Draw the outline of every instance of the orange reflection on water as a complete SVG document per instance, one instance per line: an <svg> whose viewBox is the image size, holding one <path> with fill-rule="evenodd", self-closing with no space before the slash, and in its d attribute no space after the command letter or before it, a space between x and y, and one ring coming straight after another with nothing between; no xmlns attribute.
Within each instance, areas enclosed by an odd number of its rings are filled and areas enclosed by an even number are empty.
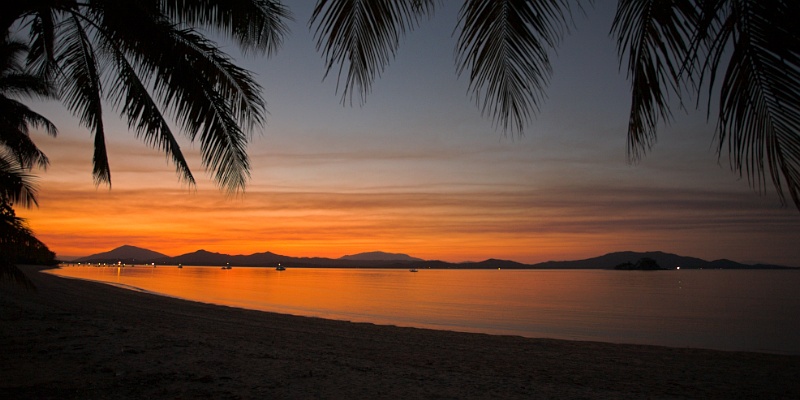
<svg viewBox="0 0 800 400"><path fill-rule="evenodd" d="M282 313L381 324L538 337L737 350L800 353L800 291L800 271L667 271L655 272L587 270L421 270L418 274L404 270L356 269L287 269L234 267L230 271L216 267L162 267L67 267L52 272L59 275L109 282L196 301Z"/></svg>
<svg viewBox="0 0 800 400"><path fill-rule="evenodd" d="M544 310L552 308L548 303L560 303L560 308L572 302L581 303L591 293L555 283L550 279L519 279L520 275L532 275L533 271L465 271L425 270L415 274L406 270L356 269L290 269L286 271L277 271L272 268L255 268L235 267L230 270L223 270L218 267L189 267L181 268L163 266L159 267L117 267L113 273L109 267L67 267L54 272L60 275L103 281L192 300L268 311L357 321L433 327L451 326L450 320L464 315L486 321L495 320L499 317L513 319L520 316L533 305Z"/></svg>

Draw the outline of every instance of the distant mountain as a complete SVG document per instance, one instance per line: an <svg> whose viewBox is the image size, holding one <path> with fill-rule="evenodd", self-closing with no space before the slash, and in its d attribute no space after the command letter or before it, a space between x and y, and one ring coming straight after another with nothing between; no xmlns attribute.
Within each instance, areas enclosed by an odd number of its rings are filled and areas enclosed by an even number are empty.
<svg viewBox="0 0 800 400"><path fill-rule="evenodd" d="M423 259L412 257L406 254L396 253L389 253L378 251L374 251L372 252L367 252L344 256L339 258L341 260L366 261L424 261Z"/></svg>
<svg viewBox="0 0 800 400"><path fill-rule="evenodd" d="M657 251L651 252L615 252L588 259L568 261L551 261L535 264L526 264L507 260L493 259L477 262L454 263L432 260L424 260L403 254L387 253L378 251L344 256L337 259L314 257L291 257L268 252L256 253L249 255L231 255L201 250L173 257L145 249L126 245L105 253L101 253L75 260L77 262L97 262L139 264L154 262L158 264L211 265L256 266L275 266L279 263L287 267L297 268L301 267L370 268L460 269L613 269L618 265L626 263L634 264L642 258L651 258L660 266L667 269L736 269L772 269L795 268L782 266L761 264L749 265L725 259L710 261Z"/></svg>
<svg viewBox="0 0 800 400"><path fill-rule="evenodd" d="M611 253L594 258L572 261L551 261L532 265L531 268L552 269L612 269L618 265L629 262L633 264L643 258L650 258L656 261L659 266L668 269L674 269L678 267L682 269L769 269L788 268L783 266L760 264L752 265L744 264L724 259L712 261L708 261L693 257L689 257L657 251L651 252L636 252L626 251Z"/></svg>
<svg viewBox="0 0 800 400"><path fill-rule="evenodd" d="M525 264L506 260L490 259L479 262L451 263L439 261L427 261L410 263L406 266L419 269L428 268L467 269L596 269L613 269L618 265L629 262L633 264L643 258L651 258L660 266L666 269L674 269L678 267L682 269L778 269L795 268L775 265L761 264L750 265L739 263L729 260L722 260L708 261L692 257L687 257L658 251L652 252L638 252L627 251L606 254L602 256L587 259L570 261L551 261L534 264Z"/></svg>
<svg viewBox="0 0 800 400"><path fill-rule="evenodd" d="M479 262L473 262L468 264L475 268L488 269L494 269L498 268L503 269L519 269L528 268L532 267L528 264L525 264L513 261L496 259L489 259Z"/></svg>
<svg viewBox="0 0 800 400"><path fill-rule="evenodd" d="M407 264L408 267L419 269L475 269L531 269L536 267L530 265L508 260L494 259L489 259L479 262L472 262L452 263L441 261L424 261Z"/></svg>
<svg viewBox="0 0 800 400"><path fill-rule="evenodd" d="M201 249L191 253L184 254L179 256L166 258L159 261L162 264L175 264L198 265L224 265L230 261L231 257L232 256L220 253L206 251Z"/></svg>
<svg viewBox="0 0 800 400"><path fill-rule="evenodd" d="M123 245L107 252L99 253L73 260L73 262L113 263L121 262L126 264L147 263L162 259L169 257L164 254L139 247L128 245Z"/></svg>
<svg viewBox="0 0 800 400"><path fill-rule="evenodd" d="M163 263L174 264L197 265L222 265L229 264L234 265L257 266L270 266L302 259L280 255L270 252L256 253L249 255L231 255L203 250L198 251L177 256L162 260Z"/></svg>

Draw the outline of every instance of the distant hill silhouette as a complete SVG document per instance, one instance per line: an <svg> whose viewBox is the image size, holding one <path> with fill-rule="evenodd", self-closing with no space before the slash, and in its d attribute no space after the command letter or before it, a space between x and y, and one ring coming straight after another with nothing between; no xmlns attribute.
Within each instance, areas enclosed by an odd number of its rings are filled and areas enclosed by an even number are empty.
<svg viewBox="0 0 800 400"><path fill-rule="evenodd" d="M213 252L209 252L201 249L191 253L189 253L175 257L166 257L158 261L163 264L168 264L203 265L224 265L230 261L231 257L230 255Z"/></svg>
<svg viewBox="0 0 800 400"><path fill-rule="evenodd" d="M116 263L121 262L127 264L138 264L149 263L160 259L169 258L164 254L150 250L130 245L123 245L107 252L99 253L73 260L72 262Z"/></svg>
<svg viewBox="0 0 800 400"><path fill-rule="evenodd" d="M389 253L378 251L366 252L353 255L346 255L338 259L343 260L372 261L424 261L423 259L412 257L406 254L394 253Z"/></svg>
<svg viewBox="0 0 800 400"><path fill-rule="evenodd" d="M678 267L682 269L764 269L787 268L783 266L761 264L749 265L724 259L712 261L708 261L693 257L689 257L657 251L649 252L636 252L626 251L612 253L589 259L573 261L551 261L533 265L534 268L553 269L610 269L627 262L634 263L643 258L650 258L654 260L662 267L668 269L674 269Z"/></svg>
<svg viewBox="0 0 800 400"><path fill-rule="evenodd" d="M626 251L606 254L598 257L583 260L571 261L552 261L536 264L536 268L557 269L601 269L606 268L611 269L620 264L629 262L634 263L643 258L651 258L664 268L673 269L677 267L692 269L693 268L710 268L710 262L698 258L681 256L658 251L654 252L638 252Z"/></svg>
<svg viewBox="0 0 800 400"><path fill-rule="evenodd" d="M279 263L286 267L389 268L442 269L613 269L620 264L629 263L635 264L639 259L650 258L666 269L674 269L678 267L682 269L774 269L797 268L764 264L744 264L725 259L710 261L657 251L649 252L636 252L628 251L611 253L588 259L569 261L551 261L534 264L526 264L508 260L490 259L478 262L453 263L435 260L424 260L404 254L388 253L377 251L344 256L337 259L314 257L291 257L268 252L256 253L249 255L231 255L201 250L173 257L145 249L126 245L104 253L100 253L75 260L77 262L112 263L141 264L154 262L158 264L208 265L212 266L229 264L235 266L274 266Z"/></svg>

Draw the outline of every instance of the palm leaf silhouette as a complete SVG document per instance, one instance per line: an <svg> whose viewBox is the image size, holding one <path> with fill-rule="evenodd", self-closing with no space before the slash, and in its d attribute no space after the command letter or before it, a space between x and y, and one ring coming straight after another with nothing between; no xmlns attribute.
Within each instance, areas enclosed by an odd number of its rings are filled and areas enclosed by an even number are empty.
<svg viewBox="0 0 800 400"><path fill-rule="evenodd" d="M628 155L633 160L637 160L656 142L658 121L669 121L671 117L669 94L673 94L680 99L682 75L697 17L696 8L689 2L625 0L620 0L612 27L612 33L618 36L617 45L620 59L628 58L628 77L632 83L632 100L628 131Z"/></svg>
<svg viewBox="0 0 800 400"><path fill-rule="evenodd" d="M505 132L522 132L544 98L544 92L552 72L549 53L558 45L563 35L569 29L573 7L571 1L559 0L534 1L514 0L489 1L484 0L472 0L465 3L461 10L459 20L460 33L457 46L459 74L469 70L470 87L484 114L488 114ZM574 2L579 9L581 2Z"/></svg>
<svg viewBox="0 0 800 400"><path fill-rule="evenodd" d="M47 80L32 74L24 68L22 63L24 54L28 49L23 43L5 38L0 45L0 147L4 148L8 156L13 157L20 168L31 169L35 164L41 168L46 168L49 162L45 154L34 144L29 135L29 127L40 128L52 136L56 135L57 129L51 122L12 97L26 97L43 98L52 97L53 89Z"/></svg>
<svg viewBox="0 0 800 400"><path fill-rule="evenodd" d="M352 101L353 95L357 93L362 104L371 90L372 82L378 77L394 56L402 35L416 26L421 16L433 11L435 2L428 0L377 0L371 1L349 0L319 0L316 5L309 23L314 30L318 50L322 51L326 66L326 77L338 65L337 92L344 74L341 102Z"/></svg>
<svg viewBox="0 0 800 400"><path fill-rule="evenodd" d="M773 185L782 200L786 197L783 191L784 184L796 206L800 209L800 26L797 22L800 17L800 4L796 2L767 0L748 2L730 2L727 7L721 6L718 12L725 17L723 26L733 26L732 30L722 29L710 34L712 52L724 43L735 43L722 80L718 121L719 152L727 145L733 169L741 174L745 174L754 186L763 191L766 187L765 171L768 171ZM717 66L711 65L714 72Z"/></svg>
<svg viewBox="0 0 800 400"><path fill-rule="evenodd" d="M54 78L62 91L64 103L94 135L95 147L93 173L96 183L111 183L103 120L105 99L121 114L135 134L148 144L164 152L175 164L179 178L193 185L195 180L166 118L174 118L185 135L192 141L199 140L203 164L222 188L231 192L243 190L249 176L249 161L245 150L251 134L262 126L266 110L258 85L249 72L236 66L218 46L196 31L196 27L218 32L233 38L245 52L272 53L278 48L287 30L285 21L291 18L287 9L278 2L261 0L212 1L203 0L118 2L70 2L44 0L36 5L11 5L9 14L0 19L5 24L21 19L31 34L30 63L44 76Z"/></svg>
<svg viewBox="0 0 800 400"><path fill-rule="evenodd" d="M800 2L779 0L750 1L742 0L698 0L679 2L660 0L620 0L612 32L617 36L621 59L628 58L628 70L633 82L631 115L628 135L630 155L635 159L653 144L659 118L669 120L670 113L667 95L671 92L679 98L684 92L694 93L700 100L706 87L710 111L715 87L720 87L717 122L718 151L721 156L727 146L732 169L749 180L760 191L766 191L766 172L781 200L785 200L784 185L798 210L800 207L800 23Z"/></svg>
<svg viewBox="0 0 800 400"><path fill-rule="evenodd" d="M17 204L29 208L33 206L38 206L38 202L36 198L37 190L35 183L35 177L29 173L28 169L21 166L12 158L10 159L7 154L0 153L0 203Z"/></svg>
<svg viewBox="0 0 800 400"><path fill-rule="evenodd" d="M274 53L279 49L284 37L289 32L285 22L291 19L291 13L281 2L265 0L258 1L248 0L202 1L165 0L161 2L165 16L184 25L202 27L232 36L241 46L245 52L252 51Z"/></svg>
<svg viewBox="0 0 800 400"><path fill-rule="evenodd" d="M96 183L111 183L111 176L109 162L105 142L105 132L103 122L102 90L100 72L100 67L97 63L96 53L90 42L89 35L82 23L82 18L73 12L63 21L64 38L57 50L56 56L61 68L58 78L59 85L62 89L63 101L68 108L78 115L81 123L92 131L94 136L93 173Z"/></svg>

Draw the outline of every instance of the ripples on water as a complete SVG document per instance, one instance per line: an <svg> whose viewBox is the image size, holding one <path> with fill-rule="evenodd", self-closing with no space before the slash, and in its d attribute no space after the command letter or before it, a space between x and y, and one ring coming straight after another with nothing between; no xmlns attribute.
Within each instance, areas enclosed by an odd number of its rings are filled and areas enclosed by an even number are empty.
<svg viewBox="0 0 800 400"><path fill-rule="evenodd" d="M364 269L290 269L281 272L271 268L236 267L228 271L215 267L65 267L53 272L59 275L108 282L190 300L275 312L361 322L450 330L564 339L800 354L800 271L752 270L613 271L599 270L423 270L415 274L404 270Z"/></svg>

